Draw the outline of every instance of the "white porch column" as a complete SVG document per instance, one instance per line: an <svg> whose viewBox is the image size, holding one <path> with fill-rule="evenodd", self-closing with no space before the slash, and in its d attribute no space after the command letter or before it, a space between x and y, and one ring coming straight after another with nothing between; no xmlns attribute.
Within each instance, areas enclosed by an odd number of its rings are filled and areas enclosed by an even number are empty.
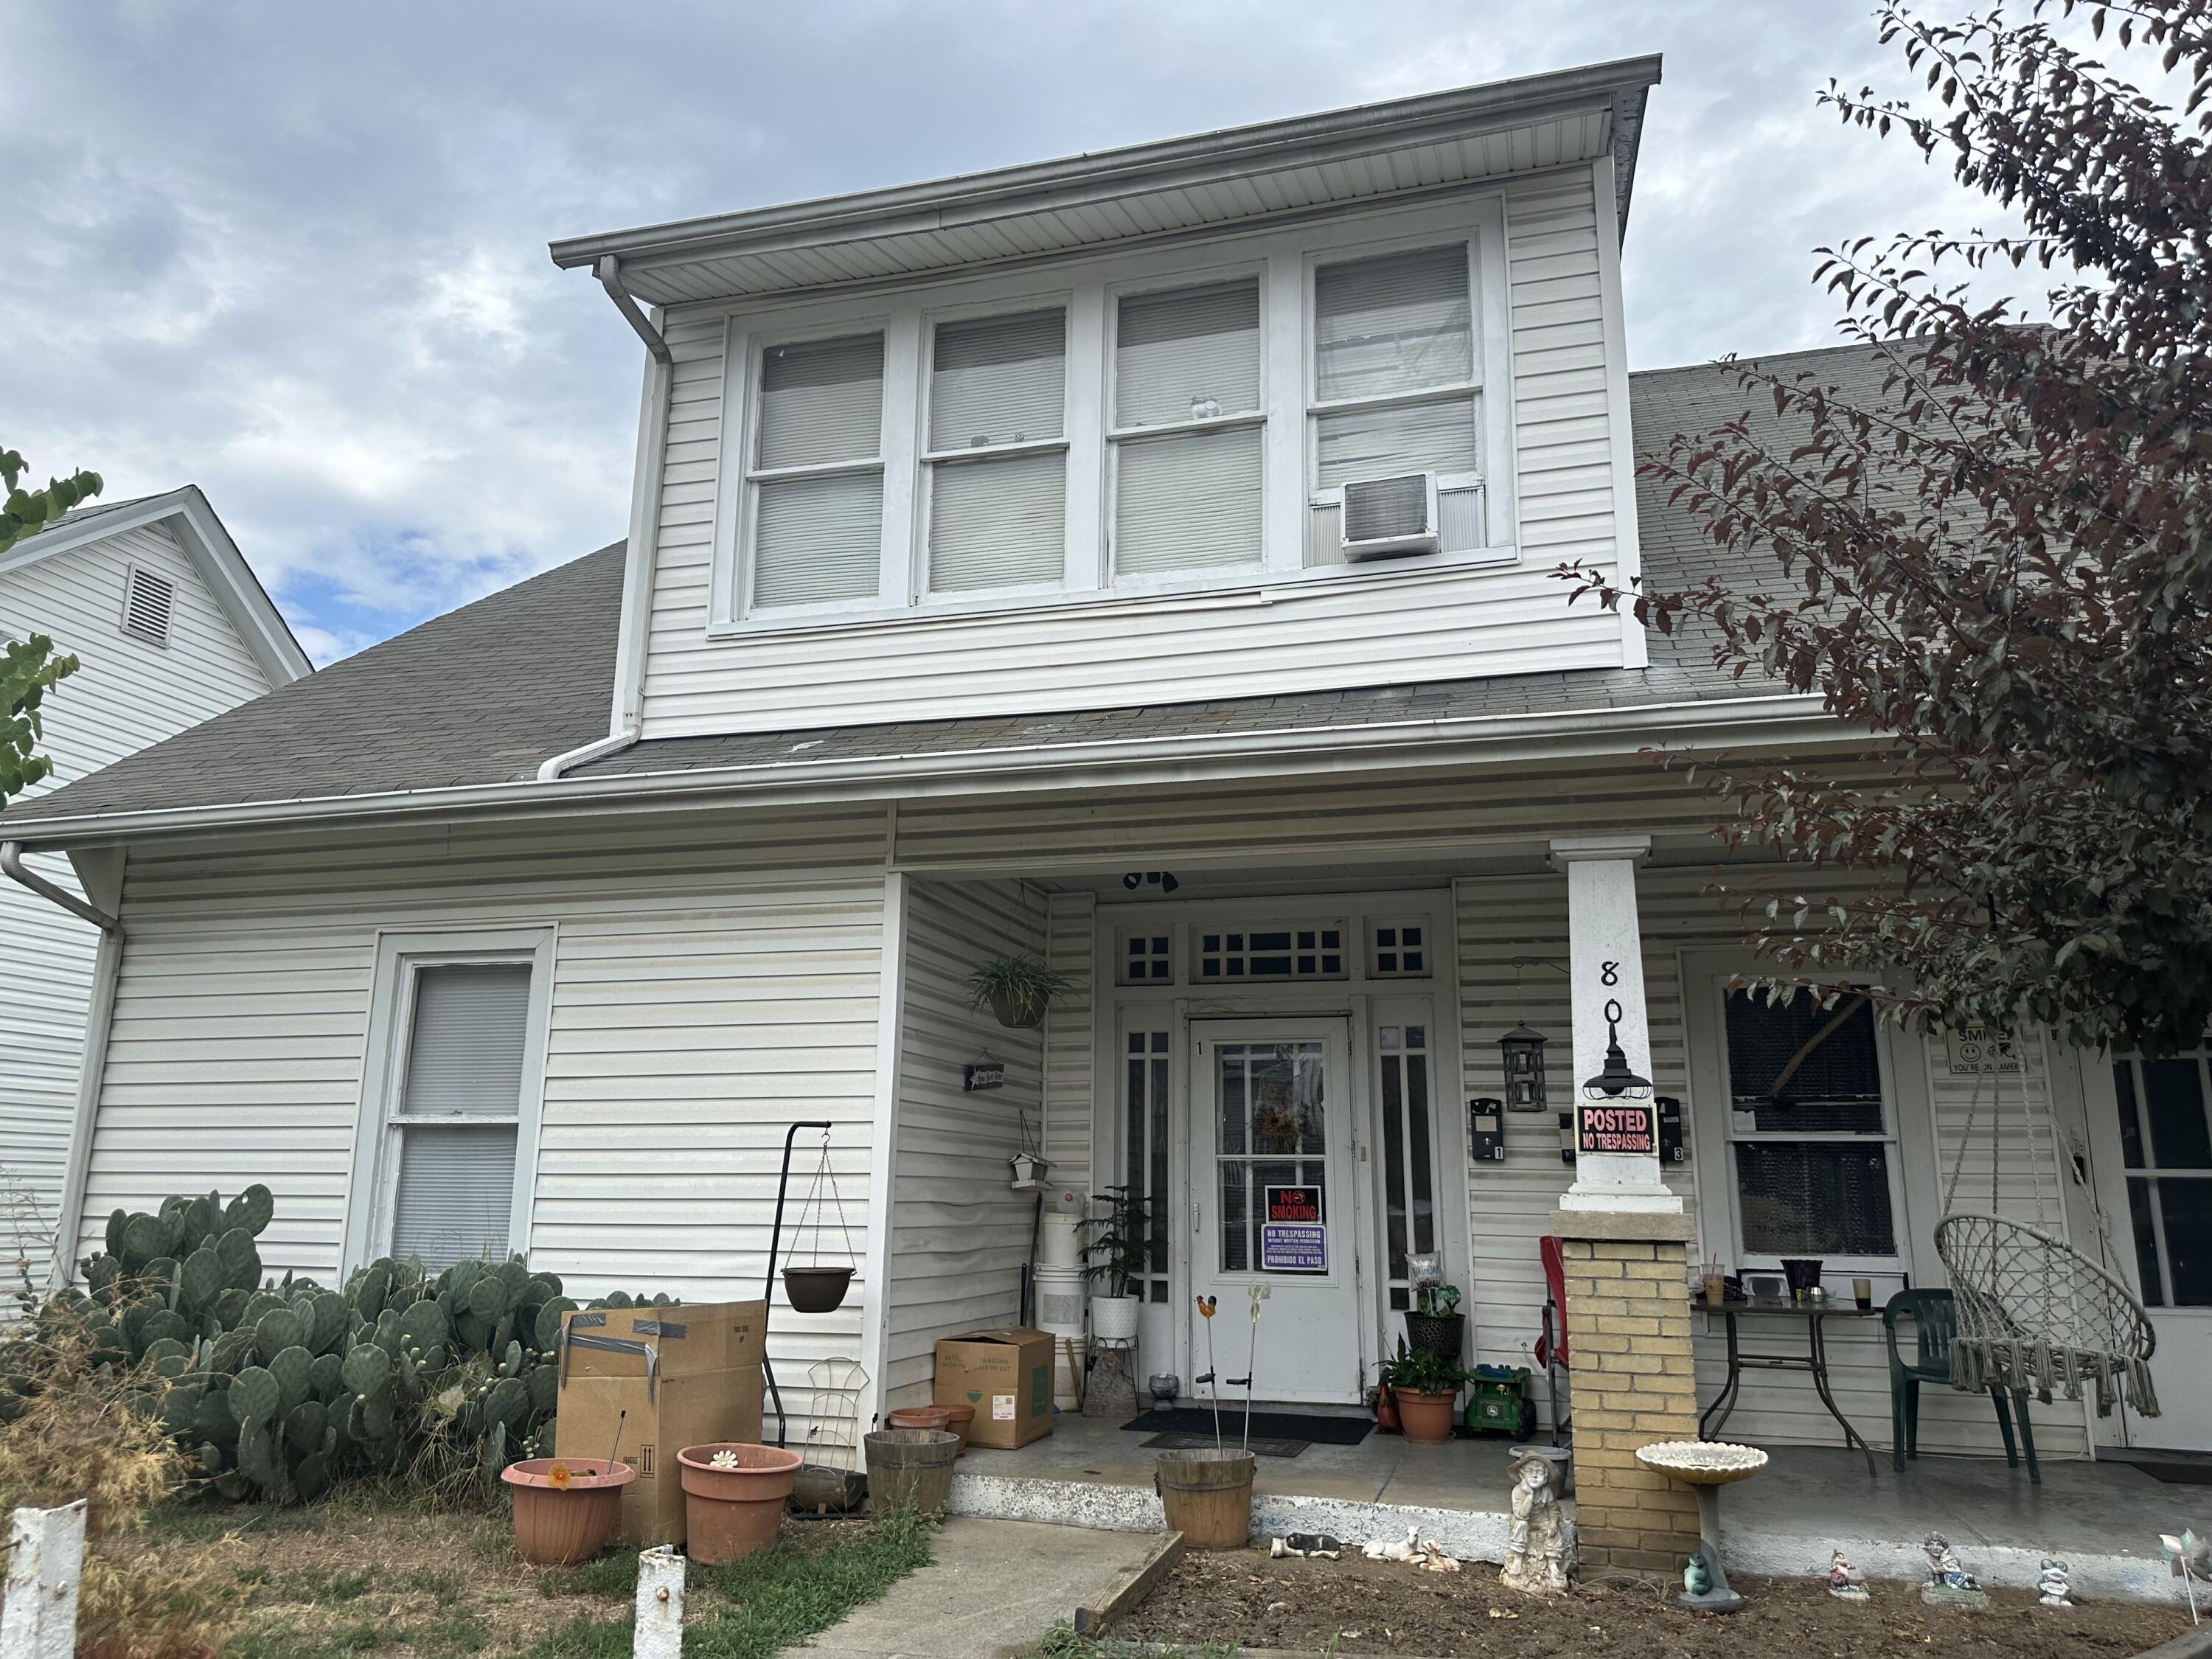
<svg viewBox="0 0 2212 1659"><path fill-rule="evenodd" d="M1578 1132L1583 1111L1599 1104L1584 1099L1583 1082L1604 1070L1609 1042L1618 1040L1630 1070L1649 1079L1651 1065L1637 903L1636 869L1650 851L1648 836L1558 837L1550 842L1551 860L1567 875L1574 1072L1567 1082ZM1656 1142L1656 1111L1647 1097L1642 1103L1651 1111L1651 1151L1631 1152L1579 1152L1574 1182L1561 1200L1561 1210L1681 1214L1682 1202L1662 1183Z"/></svg>

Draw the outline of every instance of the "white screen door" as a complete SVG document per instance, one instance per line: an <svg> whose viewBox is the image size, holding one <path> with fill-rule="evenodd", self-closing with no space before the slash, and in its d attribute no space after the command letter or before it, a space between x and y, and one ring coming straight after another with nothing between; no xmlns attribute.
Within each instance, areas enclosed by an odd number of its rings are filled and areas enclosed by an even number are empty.
<svg viewBox="0 0 2212 1659"><path fill-rule="evenodd" d="M1209 1326L1217 1376L1251 1376L1253 1396L1262 1402L1356 1403L1362 1390L1358 1233L1346 1030L1342 1019L1195 1022L1191 1154L1193 1292L1217 1298L1217 1314L1210 1322L1191 1310L1193 1372L1206 1370ZM1255 1328L1250 1290L1255 1284L1267 1289ZM1238 1388L1223 1389L1224 1401L1243 1400Z"/></svg>

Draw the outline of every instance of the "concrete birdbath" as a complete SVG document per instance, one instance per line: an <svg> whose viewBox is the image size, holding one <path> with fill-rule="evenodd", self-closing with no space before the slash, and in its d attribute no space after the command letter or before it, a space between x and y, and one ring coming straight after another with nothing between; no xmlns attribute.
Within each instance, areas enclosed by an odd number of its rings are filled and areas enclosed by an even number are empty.
<svg viewBox="0 0 2212 1659"><path fill-rule="evenodd" d="M1718 1490L1723 1486L1749 1478L1767 1464L1768 1454L1760 1449L1725 1443L1679 1441L1654 1443L1639 1449L1635 1455L1640 1466L1694 1488L1698 1501L1701 1544L1685 1574L1685 1589L1676 1601L1688 1609L1731 1613L1741 1608L1744 1600L1729 1586L1721 1559Z"/></svg>

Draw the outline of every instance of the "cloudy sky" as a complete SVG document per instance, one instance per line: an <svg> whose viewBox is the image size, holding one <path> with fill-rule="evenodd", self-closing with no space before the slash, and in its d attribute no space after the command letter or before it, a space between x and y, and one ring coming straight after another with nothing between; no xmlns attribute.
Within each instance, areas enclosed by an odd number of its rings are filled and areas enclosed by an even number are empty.
<svg viewBox="0 0 2212 1659"><path fill-rule="evenodd" d="M0 202L5 202L0 437L43 472L84 464L105 473L111 499L201 483L316 658L325 661L622 534L642 353L594 283L548 263L550 238L939 176L1657 51L1667 59L1644 140L1625 262L1633 364L1650 368L1830 341L1833 307L1808 283L1814 246L1856 234L1987 220L1905 146L1844 131L1813 99L1829 77L1909 89L1857 0L442 0L343 5L119 0L0 0Z"/></svg>

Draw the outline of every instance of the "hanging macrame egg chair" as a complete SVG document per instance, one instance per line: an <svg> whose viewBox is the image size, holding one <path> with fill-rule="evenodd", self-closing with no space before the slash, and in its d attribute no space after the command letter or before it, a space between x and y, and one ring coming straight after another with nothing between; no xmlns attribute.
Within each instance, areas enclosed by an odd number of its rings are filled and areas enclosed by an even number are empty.
<svg viewBox="0 0 2212 1659"><path fill-rule="evenodd" d="M1995 1073L1980 1073L1959 1143L1935 1240L1954 1295L1956 1333L1951 1349L1954 1387L1977 1392L1994 1387L2035 1393L2046 1404L2058 1393L2076 1401L2090 1388L2100 1415L2108 1415L2122 1399L2142 1417L2160 1414L2149 1368L2156 1333L2142 1303L2117 1273L2081 1253L2044 1225L2003 1214L2002 1176L2020 1164L2008 1162L2002 1085ZM1990 1182L1988 1210L1960 1210L1956 1199L1987 1082L1995 1096L1987 1143ZM2053 1157L2036 1146L2038 1125L2026 1070L2022 1069L2021 1114L2039 1224L2046 1213L2046 1176L2055 1200L2057 1121L2045 1109ZM2097 1206L2096 1218L2108 1255L2112 1245L2106 1218Z"/></svg>

